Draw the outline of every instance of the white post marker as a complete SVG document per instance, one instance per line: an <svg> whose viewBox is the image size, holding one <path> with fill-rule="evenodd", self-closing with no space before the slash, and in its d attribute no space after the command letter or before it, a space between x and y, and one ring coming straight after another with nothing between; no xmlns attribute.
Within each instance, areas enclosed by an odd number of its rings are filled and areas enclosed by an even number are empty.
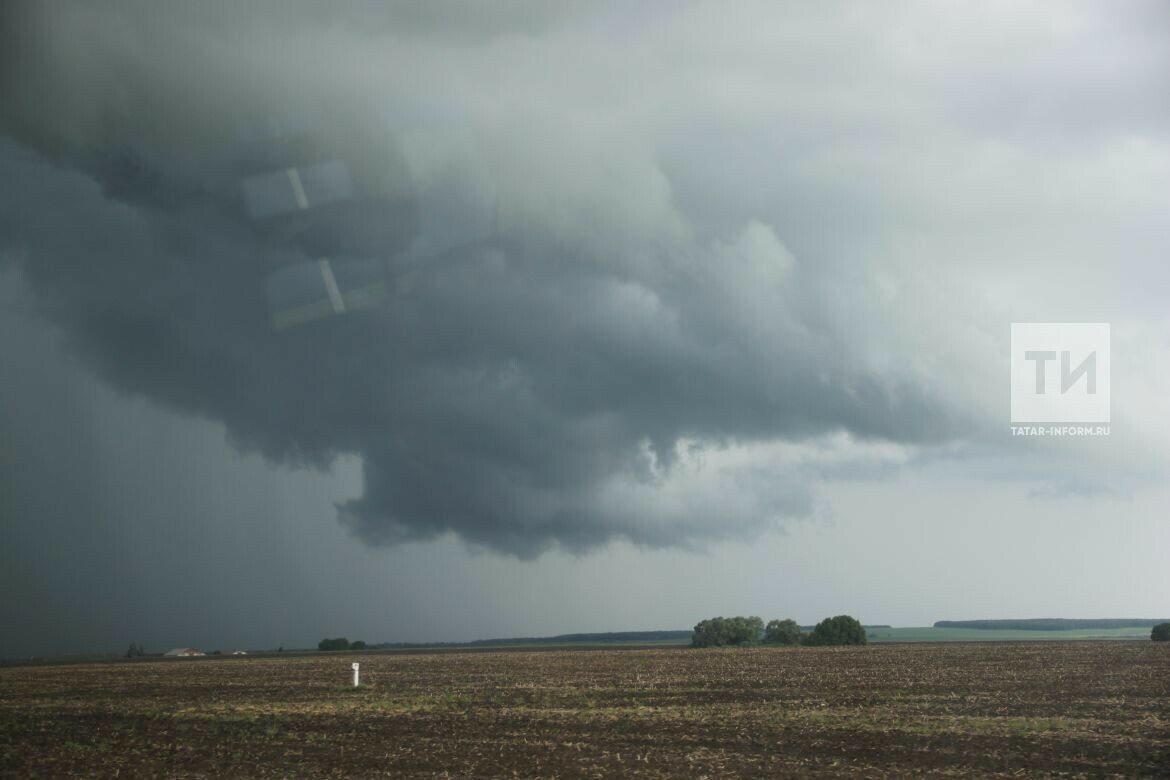
<svg viewBox="0 0 1170 780"><path fill-rule="evenodd" d="M359 670L360 665L357 661L352 664L353 676L353 687L359 687L360 683L359 681L360 669Z"/></svg>

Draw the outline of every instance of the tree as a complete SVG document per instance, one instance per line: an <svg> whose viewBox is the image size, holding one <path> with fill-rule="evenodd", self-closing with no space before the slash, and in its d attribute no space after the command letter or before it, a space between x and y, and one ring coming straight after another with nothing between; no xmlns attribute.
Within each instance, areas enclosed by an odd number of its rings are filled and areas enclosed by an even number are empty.
<svg viewBox="0 0 1170 780"><path fill-rule="evenodd" d="M331 639L327 638L320 641L318 647L319 651L342 651L350 649L350 642L345 638L337 638Z"/></svg>
<svg viewBox="0 0 1170 780"><path fill-rule="evenodd" d="M1156 641L1170 641L1170 622L1159 624L1153 627L1151 633L1151 640Z"/></svg>
<svg viewBox="0 0 1170 780"><path fill-rule="evenodd" d="M725 642L724 618L718 617L700 621L694 626L691 645L697 648L722 646Z"/></svg>
<svg viewBox="0 0 1170 780"><path fill-rule="evenodd" d="M367 646L365 642L361 640L357 640L350 644L349 649L352 650L365 650Z"/></svg>
<svg viewBox="0 0 1170 780"><path fill-rule="evenodd" d="M125 656L126 658L143 657L145 653L142 645L131 642Z"/></svg>
<svg viewBox="0 0 1170 780"><path fill-rule="evenodd" d="M851 645L867 645L867 638L866 633L859 621L849 615L839 615L834 617L824 619L816 625L811 633L803 638L803 644L811 646Z"/></svg>
<svg viewBox="0 0 1170 780"><path fill-rule="evenodd" d="M765 628L762 619L756 616L747 617L738 616L730 618L717 617L701 621L694 629L692 640L692 647L717 647L729 645L746 646L758 644Z"/></svg>
<svg viewBox="0 0 1170 780"><path fill-rule="evenodd" d="M763 640L764 644L781 645L797 645L801 640L801 633L799 625L792 619L778 620L773 619L765 627Z"/></svg>

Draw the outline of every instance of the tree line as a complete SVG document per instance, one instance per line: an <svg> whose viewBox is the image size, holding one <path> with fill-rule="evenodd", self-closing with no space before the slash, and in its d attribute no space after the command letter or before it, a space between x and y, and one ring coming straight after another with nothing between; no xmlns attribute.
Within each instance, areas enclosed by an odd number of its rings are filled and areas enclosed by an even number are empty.
<svg viewBox="0 0 1170 780"><path fill-rule="evenodd" d="M847 614L823 619L806 634L793 619L772 620L765 624L759 616L716 617L700 621L693 629L691 647L749 646L760 645L802 645L806 646L867 645L866 631L859 621Z"/></svg>
<svg viewBox="0 0 1170 780"><path fill-rule="evenodd" d="M936 628L957 628L995 630L1039 630L1050 631L1129 628L1151 628L1166 621L1159 619L1080 619L1040 618L1038 619L999 619L985 620L937 621L932 625Z"/></svg>
<svg viewBox="0 0 1170 780"><path fill-rule="evenodd" d="M366 642L359 640L352 642L342 636L341 638L326 638L321 640L318 645L318 651L324 651L366 650L367 646Z"/></svg>

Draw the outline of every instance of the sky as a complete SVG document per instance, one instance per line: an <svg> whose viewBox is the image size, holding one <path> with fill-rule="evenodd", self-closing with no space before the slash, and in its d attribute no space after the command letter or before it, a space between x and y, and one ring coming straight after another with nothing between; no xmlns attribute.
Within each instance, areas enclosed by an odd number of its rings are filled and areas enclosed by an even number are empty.
<svg viewBox="0 0 1170 780"><path fill-rule="evenodd" d="M402 4L210 3L187 9L142 2L15 4L0 11L0 649L0 657L197 646L206 649L309 647L326 635L394 642L685 628L710 615L751 614L809 622L842 612L879 625L1006 617L1165 617L1170 615L1170 308L1170 11L1164 3L890 3ZM1012 436L1010 407L1012 322L1110 323L1111 420L1109 436Z"/></svg>

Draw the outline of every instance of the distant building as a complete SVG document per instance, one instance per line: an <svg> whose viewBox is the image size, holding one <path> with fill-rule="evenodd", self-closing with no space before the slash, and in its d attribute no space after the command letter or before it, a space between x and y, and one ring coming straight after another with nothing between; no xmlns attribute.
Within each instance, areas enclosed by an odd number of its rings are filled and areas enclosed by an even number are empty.
<svg viewBox="0 0 1170 780"><path fill-rule="evenodd" d="M240 650L236 650L232 652L232 655L246 655L247 653L246 651Z"/></svg>
<svg viewBox="0 0 1170 780"><path fill-rule="evenodd" d="M204 656L206 653L193 648L176 648L164 653L164 657L189 657Z"/></svg>

